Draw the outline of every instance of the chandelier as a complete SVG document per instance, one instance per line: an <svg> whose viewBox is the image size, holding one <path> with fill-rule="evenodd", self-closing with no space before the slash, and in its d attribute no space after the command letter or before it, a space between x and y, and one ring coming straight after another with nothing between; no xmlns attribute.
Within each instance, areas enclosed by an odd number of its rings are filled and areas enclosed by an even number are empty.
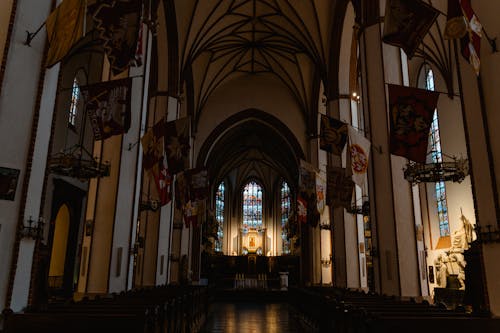
<svg viewBox="0 0 500 333"><path fill-rule="evenodd" d="M422 164L411 161L403 170L405 179L412 184L417 184L421 182L430 182L451 181L461 183L469 173L469 163L467 158L462 158L450 157L452 161L446 162L442 161L438 162Z"/></svg>
<svg viewBox="0 0 500 333"><path fill-rule="evenodd" d="M368 196L362 196L361 200L363 204L359 205L358 202L352 204L350 207L346 208L346 211L352 214L358 214L366 216L370 215L370 207L369 200Z"/></svg>
<svg viewBox="0 0 500 333"><path fill-rule="evenodd" d="M48 168L50 172L56 174L84 180L89 180L87 179L109 176L110 172L110 166L109 162L101 162L98 158L94 158L82 145L77 144L50 157L48 163Z"/></svg>

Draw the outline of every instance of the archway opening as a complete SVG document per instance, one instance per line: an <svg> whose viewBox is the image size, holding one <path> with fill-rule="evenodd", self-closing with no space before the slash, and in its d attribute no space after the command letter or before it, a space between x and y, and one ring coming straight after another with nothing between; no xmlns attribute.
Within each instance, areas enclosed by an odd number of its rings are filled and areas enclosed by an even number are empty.
<svg viewBox="0 0 500 333"><path fill-rule="evenodd" d="M49 273L49 287L53 289L59 289L63 287L64 279L65 265L68 239L70 224L70 212L68 206L64 204L60 207L54 223L55 227L50 260Z"/></svg>

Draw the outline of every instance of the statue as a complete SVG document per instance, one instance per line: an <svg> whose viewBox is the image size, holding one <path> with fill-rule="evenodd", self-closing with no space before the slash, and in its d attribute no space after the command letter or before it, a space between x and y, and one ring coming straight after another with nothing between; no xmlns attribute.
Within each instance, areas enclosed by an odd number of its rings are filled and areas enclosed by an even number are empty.
<svg viewBox="0 0 500 333"><path fill-rule="evenodd" d="M462 227L454 232L452 237L452 247L449 251L454 253L458 252L463 253L463 251L469 249L470 244L473 240L473 227L469 220L462 213L460 218L462 222Z"/></svg>
<svg viewBox="0 0 500 333"><path fill-rule="evenodd" d="M445 288L447 287L447 280L448 276L455 276L458 281L458 287L461 291L465 289L465 270L466 262L463 255L464 251L470 248L470 243L474 240L473 227L469 220L462 213L460 218L462 222L461 228L453 232L451 248L444 253L439 254L434 263L436 268L437 282L438 287Z"/></svg>
<svg viewBox="0 0 500 333"><path fill-rule="evenodd" d="M466 263L464 257L461 253L453 253L449 256L450 258L450 262L452 266L456 268L457 272L457 277L459 284L459 289L461 290L465 290L465 269Z"/></svg>
<svg viewBox="0 0 500 333"><path fill-rule="evenodd" d="M446 253L442 253L440 254L439 254L434 263L434 264L436 268L436 280L438 287L442 288L446 288L447 284L448 269L447 264L449 261L448 257Z"/></svg>

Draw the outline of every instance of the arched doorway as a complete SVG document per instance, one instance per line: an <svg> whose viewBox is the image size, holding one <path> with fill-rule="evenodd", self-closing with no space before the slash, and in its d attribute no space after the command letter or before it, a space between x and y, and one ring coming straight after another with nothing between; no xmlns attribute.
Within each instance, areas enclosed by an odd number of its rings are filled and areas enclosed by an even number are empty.
<svg viewBox="0 0 500 333"><path fill-rule="evenodd" d="M60 179L54 179L54 188L52 205L51 226L49 233L48 252L48 268L46 273L49 293L49 297L57 297L68 298L72 297L79 277L79 269L80 257L79 251L83 223L80 223L82 212L82 205L84 201L85 192L78 188Z"/></svg>
<svg viewBox="0 0 500 333"><path fill-rule="evenodd" d="M63 204L60 208L56 216L54 223L54 234L50 259L49 272L49 288L54 289L61 289L63 286L65 262L67 252L69 228L70 226L70 212L67 205Z"/></svg>

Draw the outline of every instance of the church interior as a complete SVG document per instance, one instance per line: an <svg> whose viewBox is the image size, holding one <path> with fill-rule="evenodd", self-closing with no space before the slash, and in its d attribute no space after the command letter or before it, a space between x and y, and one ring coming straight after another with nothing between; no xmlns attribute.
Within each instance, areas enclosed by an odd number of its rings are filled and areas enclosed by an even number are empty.
<svg viewBox="0 0 500 333"><path fill-rule="evenodd" d="M89 332L353 332L500 332L500 177L500 134L494 130L500 123L500 53L498 49L500 1L483 0L1 0L0 9L0 127L0 257L0 332Z"/></svg>

